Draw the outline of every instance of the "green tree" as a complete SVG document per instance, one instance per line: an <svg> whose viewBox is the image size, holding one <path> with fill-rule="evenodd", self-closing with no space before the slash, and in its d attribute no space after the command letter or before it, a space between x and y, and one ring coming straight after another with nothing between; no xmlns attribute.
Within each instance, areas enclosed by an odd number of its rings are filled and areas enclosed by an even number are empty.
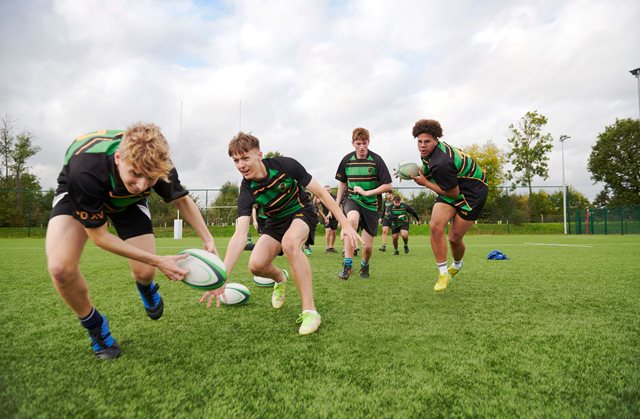
<svg viewBox="0 0 640 419"><path fill-rule="evenodd" d="M481 215L482 220L492 221L496 221L500 219L498 207L501 191L499 187L505 182L506 178L504 167L506 160L505 153L496 146L491 140L483 145L473 144L464 148L464 152L470 155L482 169L486 176L489 189L488 197Z"/></svg>
<svg viewBox="0 0 640 419"><path fill-rule="evenodd" d="M505 189L497 196L495 212L493 215L496 221L509 223L512 224L520 224L529 221L529 209L527 196L509 193L509 190Z"/></svg>
<svg viewBox="0 0 640 419"><path fill-rule="evenodd" d="M10 167L12 162L11 157L13 150L14 137L13 130L13 120L10 116L5 114L0 123L0 158L2 159L2 163L4 175L0 175L0 179L8 179Z"/></svg>
<svg viewBox="0 0 640 419"><path fill-rule="evenodd" d="M41 189L36 177L27 172L29 168L27 160L37 154L41 148L33 144L31 134L24 132L16 136L16 139L11 156L11 174L15 180L15 187L19 189L25 186L36 186L33 184L37 184L37 189Z"/></svg>
<svg viewBox="0 0 640 419"><path fill-rule="evenodd" d="M437 196L433 193L427 192L423 190L416 195L414 195L411 199L406 201L418 214L420 218L420 222L427 222L430 218L431 212Z"/></svg>
<svg viewBox="0 0 640 419"><path fill-rule="evenodd" d="M523 184L528 186L530 195L532 192L532 181L535 176L539 176L544 179L548 179L548 155L552 148L552 137L550 133L543 134L542 130L548 121L546 117L540 114L536 110L532 112L527 112L517 125L511 124L509 128L511 135L507 140L511 145L511 150L508 152L507 157L513 165L513 170L508 172L508 178L515 181L518 184Z"/></svg>
<svg viewBox="0 0 640 419"><path fill-rule="evenodd" d="M276 151L270 151L265 154L264 153L264 158L282 157L283 156L280 152Z"/></svg>
<svg viewBox="0 0 640 419"><path fill-rule="evenodd" d="M567 202L567 212L569 213L574 210L579 209L583 210L591 206L591 204L587 198L580 192L576 190L572 187L568 185L566 194ZM562 190L558 190L550 195L550 199L552 203L554 210L553 212L556 214L562 215L563 211L563 203Z"/></svg>
<svg viewBox="0 0 640 419"><path fill-rule="evenodd" d="M544 191L540 191L531 193L528 198L528 205L530 213L530 220L534 222L544 222L546 218L548 222L549 216L556 214L556 209L548 193Z"/></svg>
<svg viewBox="0 0 640 419"><path fill-rule="evenodd" d="M4 115L0 124L0 161L2 168L0 175L0 188L2 195L0 201L0 226L18 226L33 225L33 221L41 188L38 178L29 172L28 160L40 151L40 147L34 145L32 135L25 131L15 135L14 120L8 115Z"/></svg>
<svg viewBox="0 0 640 419"><path fill-rule="evenodd" d="M597 182L603 182L605 186L604 196L599 196L598 202L613 205L640 204L640 154L640 119L632 119L628 118L618 120L612 125L606 127L604 131L598 135L598 139L591 152L588 163L588 169L592 174L591 178Z"/></svg>
<svg viewBox="0 0 640 419"><path fill-rule="evenodd" d="M215 225L232 225L237 217L237 201L239 193L239 188L237 184L227 181L221 188L212 205L209 220Z"/></svg>

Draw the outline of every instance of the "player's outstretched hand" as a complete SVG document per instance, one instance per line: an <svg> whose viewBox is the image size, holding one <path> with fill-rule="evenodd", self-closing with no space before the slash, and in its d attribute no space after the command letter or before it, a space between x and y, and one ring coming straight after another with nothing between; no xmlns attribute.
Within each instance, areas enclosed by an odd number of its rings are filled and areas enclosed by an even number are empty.
<svg viewBox="0 0 640 419"><path fill-rule="evenodd" d="M216 308L220 308L221 304L220 301L220 297L224 292L226 284L215 290L206 291L200 299L199 302L202 303L207 301L206 309L208 309L212 306L214 301L216 301Z"/></svg>
<svg viewBox="0 0 640 419"><path fill-rule="evenodd" d="M190 255L187 254L180 255L173 255L161 256L157 267L166 277L172 281L179 281L184 279L188 272L188 271L179 267L176 262L180 260L184 259Z"/></svg>
<svg viewBox="0 0 640 419"><path fill-rule="evenodd" d="M209 241L203 242L203 249L218 256L219 256L215 244L216 243L212 240Z"/></svg>
<svg viewBox="0 0 640 419"><path fill-rule="evenodd" d="M365 244L362 238L357 232L351 225L347 225L347 226L342 228L341 231L340 236L342 240L350 240L354 248L358 248L358 242Z"/></svg>

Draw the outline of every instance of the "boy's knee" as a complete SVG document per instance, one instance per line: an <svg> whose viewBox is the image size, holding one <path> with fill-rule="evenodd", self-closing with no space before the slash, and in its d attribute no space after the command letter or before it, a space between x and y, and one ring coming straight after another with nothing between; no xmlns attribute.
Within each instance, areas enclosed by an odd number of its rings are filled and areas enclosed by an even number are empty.
<svg viewBox="0 0 640 419"><path fill-rule="evenodd" d="M263 273L265 266L263 263L258 263L260 262L250 260L248 266L248 268L252 275L258 276L262 276L261 274Z"/></svg>
<svg viewBox="0 0 640 419"><path fill-rule="evenodd" d="M142 267L136 268L131 271L131 274L136 281L145 284L149 284L154 280L155 276L155 268L148 266L150 267Z"/></svg>
<svg viewBox="0 0 640 419"><path fill-rule="evenodd" d="M431 222L430 225L430 233L433 235L439 235L444 233L445 227L445 226L438 223L435 223Z"/></svg>
<svg viewBox="0 0 640 419"><path fill-rule="evenodd" d="M463 236L464 235L458 234L451 234L450 232L449 236L448 241L449 239L450 244L455 245L459 245L461 242L462 244Z"/></svg>
<svg viewBox="0 0 640 419"><path fill-rule="evenodd" d="M62 285L72 282L75 277L75 273L77 272L77 266L72 264L65 264L64 262L56 261L49 261L48 266L48 270L52 280Z"/></svg>

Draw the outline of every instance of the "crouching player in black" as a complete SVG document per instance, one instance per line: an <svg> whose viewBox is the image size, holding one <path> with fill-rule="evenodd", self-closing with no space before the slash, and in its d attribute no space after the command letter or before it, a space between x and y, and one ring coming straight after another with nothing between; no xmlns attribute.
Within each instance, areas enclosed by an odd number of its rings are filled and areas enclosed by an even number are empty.
<svg viewBox="0 0 640 419"><path fill-rule="evenodd" d="M170 160L168 144L158 127L152 124L135 124L125 131L117 130L96 131L77 138L67 150L61 172L46 235L46 250L49 272L56 290L87 330L94 353L100 359L116 358L122 352L111 333L107 318L94 307L90 298L87 282L79 269L79 261L87 240L91 239L97 246L129 259L130 269L148 317L156 321L162 316L164 304L154 280L156 267L171 280L182 280L187 272L179 267L175 262L187 256L160 256L155 253L155 243L147 200L152 189L167 202L171 202L195 229L207 251L217 253L213 237L208 230L199 210L180 183L177 173ZM111 234L107 227L109 219L118 235Z"/></svg>
<svg viewBox="0 0 640 419"><path fill-rule="evenodd" d="M321 317L314 304L311 266L302 249L317 223L316 210L304 188L317 196L342 225L342 238L354 246L360 237L350 225L336 202L306 170L298 161L287 157L264 158L257 138L252 135L240 132L229 142L228 153L243 178L238 199L238 217L234 234L229 242L224 262L229 277L242 252L250 224L252 205L259 204L267 218L265 226L250 256L249 269L253 275L270 278L276 281L271 300L273 308L280 309L285 303L285 288L289 273L274 266L273 261L281 250L289 261L294 281L301 298L302 311L297 320L300 325L299 334L304 335L316 332L321 322ZM219 291L205 292L200 301L208 300L207 308L219 297Z"/></svg>

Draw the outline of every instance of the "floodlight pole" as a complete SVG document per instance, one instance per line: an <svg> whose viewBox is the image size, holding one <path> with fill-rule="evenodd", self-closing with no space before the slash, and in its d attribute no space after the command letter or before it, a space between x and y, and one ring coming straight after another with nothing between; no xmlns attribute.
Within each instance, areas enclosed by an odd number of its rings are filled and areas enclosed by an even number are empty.
<svg viewBox="0 0 640 419"><path fill-rule="evenodd" d="M635 76L638 81L638 91L639 109L639 118L640 116L640 68L636 68L636 69L630 71L631 74Z"/></svg>
<svg viewBox="0 0 640 419"><path fill-rule="evenodd" d="M561 143L562 165L562 184L563 192L562 190L563 196L563 219L564 235L567 235L567 217L566 194L565 174L564 161L564 141L571 137L566 135L561 135L559 139Z"/></svg>

